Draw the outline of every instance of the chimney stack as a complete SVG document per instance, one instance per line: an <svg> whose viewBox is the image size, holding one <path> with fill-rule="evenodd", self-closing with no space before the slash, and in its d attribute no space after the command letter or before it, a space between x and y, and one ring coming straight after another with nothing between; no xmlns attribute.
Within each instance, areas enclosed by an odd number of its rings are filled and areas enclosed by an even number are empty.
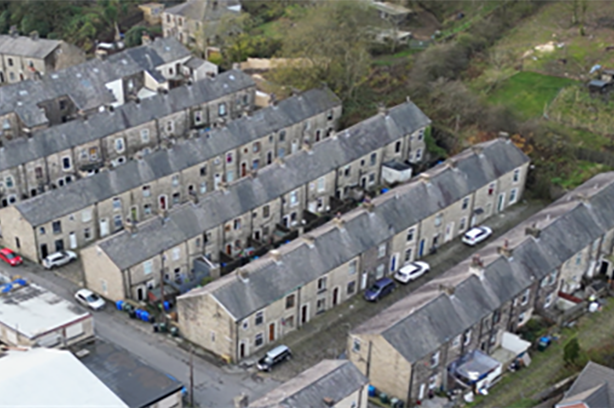
<svg viewBox="0 0 614 408"><path fill-rule="evenodd" d="M419 176L420 180L426 184L430 184L430 176L428 173L424 172L425 173L420 173Z"/></svg>
<svg viewBox="0 0 614 408"><path fill-rule="evenodd" d="M141 36L141 41L142 45L150 45L152 42L152 40L148 32L144 31Z"/></svg>
<svg viewBox="0 0 614 408"><path fill-rule="evenodd" d="M362 206L369 212L373 212L374 208L374 204L372 202L370 197L369 196L365 196Z"/></svg>
<svg viewBox="0 0 614 408"><path fill-rule="evenodd" d="M339 212L338 212L333 220L335 224L338 228L344 228L344 221L341 217L341 213Z"/></svg>
<svg viewBox="0 0 614 408"><path fill-rule="evenodd" d="M384 103L379 103L378 106L378 113L383 115L388 116L388 109Z"/></svg>
<svg viewBox="0 0 614 408"><path fill-rule="evenodd" d="M315 244L315 239L313 236L309 235L305 235L302 237L305 242L310 248L314 248Z"/></svg>
<svg viewBox="0 0 614 408"><path fill-rule="evenodd" d="M9 35L13 38L17 38L19 35L19 31L18 33L17 27L16 25L12 25L9 30Z"/></svg>
<svg viewBox="0 0 614 408"><path fill-rule="evenodd" d="M281 263L281 253L278 249L274 249L269 252L269 253L272 258L277 264Z"/></svg>
<svg viewBox="0 0 614 408"><path fill-rule="evenodd" d="M509 243L507 239L505 239L504 242L503 246L501 246L497 248L497 252L501 255L505 256L507 258L511 258L512 256L512 250L513 249L509 248Z"/></svg>
<svg viewBox="0 0 614 408"><path fill-rule="evenodd" d="M472 258L472 260L470 266L470 272L476 275L480 280L484 280L484 268L483 263L479 255L475 254Z"/></svg>
<svg viewBox="0 0 614 408"><path fill-rule="evenodd" d="M238 396L234 397L234 404L235 408L248 408L249 404L248 396L246 394L242 393Z"/></svg>
<svg viewBox="0 0 614 408"><path fill-rule="evenodd" d="M39 35L38 31L35 30L31 32L30 33L29 35L31 40L36 41L39 39Z"/></svg>
<svg viewBox="0 0 614 408"><path fill-rule="evenodd" d="M447 167L451 169L456 169L457 167L457 161L453 158L449 158L446 162Z"/></svg>
<svg viewBox="0 0 614 408"><path fill-rule="evenodd" d="M538 238L539 238L541 231L541 229L537 228L537 223L533 223L532 226L528 227L525 229L525 233L526 235L530 235L537 239Z"/></svg>
<svg viewBox="0 0 614 408"><path fill-rule="evenodd" d="M474 145L471 147L473 151L476 155L482 155L483 153L483 146L479 145Z"/></svg>
<svg viewBox="0 0 614 408"><path fill-rule="evenodd" d="M455 292L455 287L450 285L440 284L439 287L440 292L442 292L448 295L449 296L453 296Z"/></svg>

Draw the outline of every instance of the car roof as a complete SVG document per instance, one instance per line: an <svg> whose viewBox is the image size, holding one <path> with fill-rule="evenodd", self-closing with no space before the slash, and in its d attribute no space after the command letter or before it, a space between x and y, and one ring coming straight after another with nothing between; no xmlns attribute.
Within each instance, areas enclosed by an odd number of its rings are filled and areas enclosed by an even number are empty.
<svg viewBox="0 0 614 408"><path fill-rule="evenodd" d="M473 227L471 230L467 231L465 235L469 237L475 237L481 234L485 231L484 228L480 227Z"/></svg>
<svg viewBox="0 0 614 408"><path fill-rule="evenodd" d="M87 289L81 289L75 293L80 294L84 296L88 296L94 293L91 290Z"/></svg>
<svg viewBox="0 0 614 408"><path fill-rule="evenodd" d="M7 248L2 248L4 249L0 249L0 253L6 254L10 254L14 252L11 249Z"/></svg>
<svg viewBox="0 0 614 408"><path fill-rule="evenodd" d="M278 355L284 352L289 351L289 349L287 346L283 345L280 345L267 352L267 355L273 357Z"/></svg>
<svg viewBox="0 0 614 408"><path fill-rule="evenodd" d="M378 279L375 283L380 285L385 284L393 283L393 281L392 279L388 277L386 277Z"/></svg>
<svg viewBox="0 0 614 408"><path fill-rule="evenodd" d="M421 269L421 266L417 264L412 262L403 266L400 270L400 272L406 273L407 272L413 272L417 270Z"/></svg>

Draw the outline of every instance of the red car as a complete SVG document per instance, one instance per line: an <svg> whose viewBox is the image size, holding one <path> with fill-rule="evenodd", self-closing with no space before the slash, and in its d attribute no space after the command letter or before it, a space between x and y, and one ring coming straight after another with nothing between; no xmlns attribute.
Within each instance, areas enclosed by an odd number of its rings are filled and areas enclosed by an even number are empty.
<svg viewBox="0 0 614 408"><path fill-rule="evenodd" d="M5 249L0 249L0 259L5 262L12 266L16 266L22 264L23 261L21 257L13 252L13 251L7 248L3 248Z"/></svg>

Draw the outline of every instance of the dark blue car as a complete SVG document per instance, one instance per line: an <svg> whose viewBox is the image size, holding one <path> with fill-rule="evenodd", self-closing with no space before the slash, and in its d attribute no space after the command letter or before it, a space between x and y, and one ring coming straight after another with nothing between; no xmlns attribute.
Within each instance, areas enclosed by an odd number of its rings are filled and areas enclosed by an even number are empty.
<svg viewBox="0 0 614 408"><path fill-rule="evenodd" d="M396 286L392 279L386 277L378 280L368 289L365 291L364 296L366 300L371 302L375 302L379 300L389 294L394 290Z"/></svg>

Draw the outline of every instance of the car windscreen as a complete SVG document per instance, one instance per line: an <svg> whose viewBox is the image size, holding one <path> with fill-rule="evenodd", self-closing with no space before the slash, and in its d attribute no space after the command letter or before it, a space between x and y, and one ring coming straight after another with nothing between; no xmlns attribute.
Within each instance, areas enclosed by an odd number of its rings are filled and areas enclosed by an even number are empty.
<svg viewBox="0 0 614 408"><path fill-rule="evenodd" d="M99 300L100 298L95 294L91 294L86 298L88 302L94 302Z"/></svg>
<svg viewBox="0 0 614 408"><path fill-rule="evenodd" d="M13 253L6 253L3 255L5 255L7 259L11 260L16 258L16 255Z"/></svg>
<svg viewBox="0 0 614 408"><path fill-rule="evenodd" d="M382 288L377 284L373 284L369 290L372 292L377 292Z"/></svg>

